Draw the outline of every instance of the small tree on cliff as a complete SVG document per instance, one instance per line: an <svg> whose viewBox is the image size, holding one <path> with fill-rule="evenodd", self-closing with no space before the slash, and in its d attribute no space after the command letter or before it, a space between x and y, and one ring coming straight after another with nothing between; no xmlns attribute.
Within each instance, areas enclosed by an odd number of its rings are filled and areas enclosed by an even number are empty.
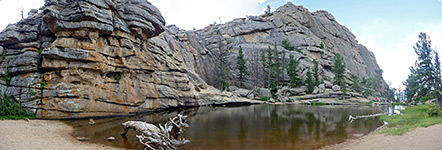
<svg viewBox="0 0 442 150"><path fill-rule="evenodd" d="M245 82L247 76L249 76L249 72L246 70L248 69L246 65L246 60L245 62L243 51L241 45L239 48L239 53L237 57L237 66L236 66L239 71L238 78L238 79L240 83L240 87L242 87L244 82Z"/></svg>
<svg viewBox="0 0 442 150"><path fill-rule="evenodd" d="M290 78L290 86L293 87L298 87L301 83L302 82L301 78L299 78L298 74L298 70L299 60L295 60L294 57L294 55L290 54L289 57L289 62L287 70L287 73Z"/></svg>
<svg viewBox="0 0 442 150"><path fill-rule="evenodd" d="M335 75L334 80L334 84L340 86L344 94L346 93L346 89L345 72L345 63L343 58L339 53L334 56L333 67L333 71Z"/></svg>
<svg viewBox="0 0 442 150"><path fill-rule="evenodd" d="M273 54L271 51L270 45L266 51L266 55L263 50L262 52L261 61L262 61L264 76L265 76L265 80L264 87L270 87L271 83L271 73L272 73L271 69L273 62L272 64Z"/></svg>
<svg viewBox="0 0 442 150"><path fill-rule="evenodd" d="M320 85L322 81L320 81L319 76L319 63L315 60L312 62L314 63L313 72L313 76L315 80L314 81L314 85L315 87L319 85L319 83Z"/></svg>
<svg viewBox="0 0 442 150"><path fill-rule="evenodd" d="M280 79L281 81L281 62L279 56L279 52L278 52L276 43L275 42L273 53L273 58L271 62L272 62L271 67L271 77L272 79L271 88L270 90L273 96L275 97L278 90Z"/></svg>
<svg viewBox="0 0 442 150"><path fill-rule="evenodd" d="M311 94L314 90L314 82L312 78L312 73L310 69L309 69L306 75L307 76L305 82L305 84L309 85L307 87L306 93Z"/></svg>
<svg viewBox="0 0 442 150"><path fill-rule="evenodd" d="M273 12L271 10L271 6L269 5L267 5L267 10L266 8L265 15L268 16L272 16L273 14Z"/></svg>

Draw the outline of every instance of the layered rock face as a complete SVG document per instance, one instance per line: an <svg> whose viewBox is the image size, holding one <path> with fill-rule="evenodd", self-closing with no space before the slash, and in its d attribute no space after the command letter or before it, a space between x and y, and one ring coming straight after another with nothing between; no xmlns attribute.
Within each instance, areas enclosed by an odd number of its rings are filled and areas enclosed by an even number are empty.
<svg viewBox="0 0 442 150"><path fill-rule="evenodd" d="M233 85L240 86L236 79L239 72L236 68L236 59L240 47L243 49L248 68L251 74L245 84L245 88L262 87L265 81L265 77L262 69L261 56L269 47L274 51L275 43L281 59L288 63L290 53L295 56L293 57L300 60L300 70L299 75L305 79L308 70L314 68L313 60L319 62L319 70L321 80L325 80L324 88L332 90L333 85L332 80L334 76L332 69L334 56L339 53L343 56L346 64L347 84L352 85L351 73L362 78L374 78L378 79L378 87L380 93L386 84L382 78L381 72L373 53L369 51L355 40L355 36L345 27L339 24L332 15L325 11L311 12L301 6L296 6L289 2L285 5L280 7L270 16L249 16L246 18L240 18L224 24L212 25L200 30L189 31L181 30L174 26L169 26L165 32L156 37L149 39L156 45L166 53L173 54L178 59L183 61L186 69L194 71L209 84L219 88L221 84L219 67L217 62L221 61L225 63L230 73ZM289 41L295 50L285 49L282 43L284 40ZM289 81L290 79L284 70L284 80ZM282 55L283 50L287 53L283 59ZM323 89L319 93L327 91Z"/></svg>
<svg viewBox="0 0 442 150"><path fill-rule="evenodd" d="M165 30L165 22L158 9L145 0L79 0L69 1L47 0L43 10L38 13L36 9L30 12L29 17L7 27L0 35L0 50L3 55L1 67L1 85L2 96L10 96L30 111L37 113L37 117L48 118L61 118L109 115L142 111L160 108L203 105L215 103L217 99L222 102L226 96L218 93L218 97L210 97L210 92L199 94L195 89L193 82L207 88L207 84L195 74L188 71L180 66L181 62L175 60L171 57L157 53L147 41ZM197 101L197 99L208 99L203 101Z"/></svg>
<svg viewBox="0 0 442 150"><path fill-rule="evenodd" d="M246 96L251 91L243 90L244 95L221 91L211 86L220 87L220 75L219 62L223 61L232 76L230 82L237 85L234 79L238 71L235 68L239 47L243 48L249 69L252 74L246 84L246 88L250 89L254 86L261 86L263 82L262 66L260 62L262 52L276 44L279 52L286 51L286 61L290 53L301 60L301 76L305 76L306 72L313 66L312 61L316 59L320 64L321 78L330 78L334 76L331 70L333 56L339 52L343 55L347 64L347 72L364 77L380 77L375 71L379 69L373 54L357 42L348 29L338 24L330 14L324 11L312 13L305 8L288 3L275 11L273 16L259 16L236 19L225 24L213 25L197 31L185 31L173 26L165 27L165 21L158 9L145 0L47 0L41 12L34 10L30 12L29 17L9 26L0 33L0 53L2 54L0 72L0 82L1 96L10 96L30 112L35 112L37 117L46 118L71 118L123 114L162 108L230 103L235 102L253 102L237 96ZM283 40L289 41L298 51L288 51L281 46ZM290 80L286 74L284 80Z"/></svg>

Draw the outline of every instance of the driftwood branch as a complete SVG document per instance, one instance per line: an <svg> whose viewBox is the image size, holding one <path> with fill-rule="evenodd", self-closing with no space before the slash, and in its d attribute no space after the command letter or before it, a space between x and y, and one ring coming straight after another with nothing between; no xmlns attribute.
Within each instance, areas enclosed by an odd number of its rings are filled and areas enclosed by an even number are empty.
<svg viewBox="0 0 442 150"><path fill-rule="evenodd" d="M159 124L159 127L156 126L149 123L144 122L140 121L128 121L124 123L123 122L124 132L120 135L125 136L130 128L138 132L143 133L140 135L136 135L136 136L142 144L146 146L145 150L146 149L159 150L175 150L179 147L184 145L190 141L183 138L181 136L188 127L186 121L187 116L179 114L177 116L171 119L163 125Z"/></svg>
<svg viewBox="0 0 442 150"><path fill-rule="evenodd" d="M349 121L351 122L358 119L366 118L377 117L389 114L387 113L379 113L377 114L372 114L368 115L356 116L349 115Z"/></svg>

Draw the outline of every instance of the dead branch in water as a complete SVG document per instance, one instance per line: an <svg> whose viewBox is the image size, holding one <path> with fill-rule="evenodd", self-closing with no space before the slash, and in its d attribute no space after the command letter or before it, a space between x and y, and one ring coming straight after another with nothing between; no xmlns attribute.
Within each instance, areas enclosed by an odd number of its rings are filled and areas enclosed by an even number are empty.
<svg viewBox="0 0 442 150"><path fill-rule="evenodd" d="M387 113L380 113L376 114L366 115L359 116L355 116L349 115L349 121L351 122L357 119L368 118L373 117L377 117L389 114Z"/></svg>
<svg viewBox="0 0 442 150"><path fill-rule="evenodd" d="M136 136L142 144L146 146L145 150L146 149L159 150L176 150L180 146L182 146L191 141L182 138L181 136L188 127L186 121L187 116L179 114L177 116L171 119L162 126L160 123L159 127L152 124L141 121L128 121L124 123L123 122L124 132L120 135L125 136L129 129L132 129L143 134L137 135Z"/></svg>

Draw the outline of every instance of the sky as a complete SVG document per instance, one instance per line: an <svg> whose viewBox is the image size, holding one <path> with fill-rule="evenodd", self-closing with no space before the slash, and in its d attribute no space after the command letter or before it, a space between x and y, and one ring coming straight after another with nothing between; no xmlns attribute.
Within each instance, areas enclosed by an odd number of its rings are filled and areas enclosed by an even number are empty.
<svg viewBox="0 0 442 150"><path fill-rule="evenodd" d="M432 41L432 47L440 52L442 51L442 0L332 0L226 0L148 0L153 4L158 7L166 21L167 25L175 24L180 28L190 30L194 28L199 29L214 23L224 23L232 20L236 18L243 18L249 15L258 15L263 13L267 5L271 5L272 11L290 1L296 5L302 5L312 12L320 10L326 10L334 16L339 23L345 26L355 35L357 40L375 54L378 63L384 72L384 79L397 89L404 89L402 83L407 77L409 73L409 68L415 63L416 57L413 47L416 43L420 32L426 32L430 37ZM23 7L25 17L31 8L39 8L44 4L43 0L0 0L0 30L4 29L8 23L14 23L21 19L20 12Z"/></svg>

